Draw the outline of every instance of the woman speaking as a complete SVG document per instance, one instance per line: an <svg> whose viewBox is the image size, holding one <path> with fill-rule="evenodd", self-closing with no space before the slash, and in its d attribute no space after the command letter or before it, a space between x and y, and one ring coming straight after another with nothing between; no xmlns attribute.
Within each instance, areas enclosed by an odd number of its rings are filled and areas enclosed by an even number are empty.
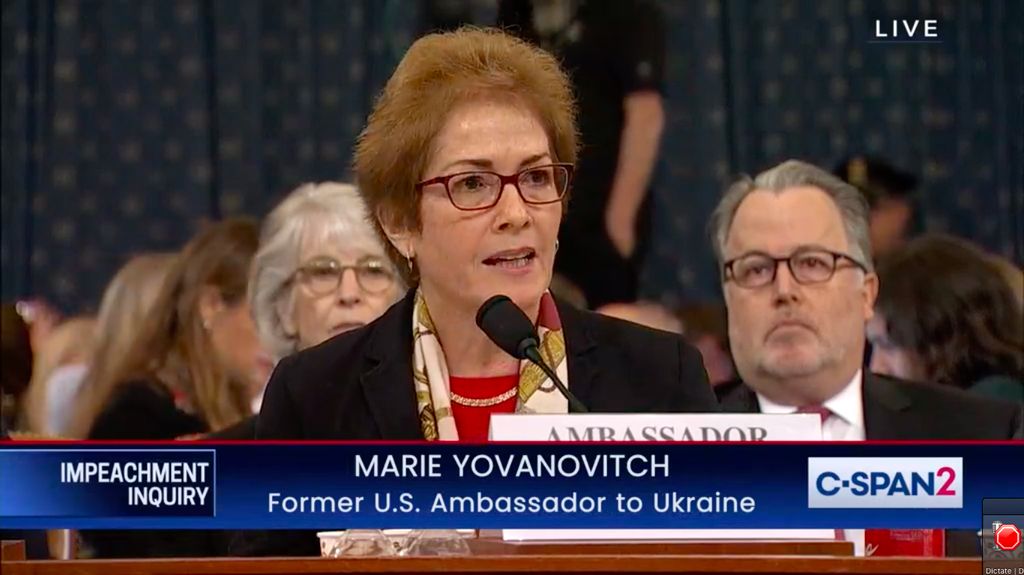
<svg viewBox="0 0 1024 575"><path fill-rule="evenodd" d="M536 328L541 358L579 404L592 412L718 411L698 353L678 336L578 310L554 300L548 289L576 157L576 132L572 95L567 77L551 55L495 30L463 29L456 32L424 36L411 47L386 86L357 145L356 166L359 187L391 259L412 289L376 321L280 360L266 391L256 430L256 439L435 440L484 440L492 413L567 413L570 402L540 367L507 354L476 325L481 304L500 294L507 296ZM236 540L234 554L316 555L316 538L310 533L248 533Z"/></svg>
<svg viewBox="0 0 1024 575"><path fill-rule="evenodd" d="M698 353L677 336L575 309L554 299L548 290L557 249L559 227L567 205L577 147L573 100L569 81L552 55L497 30L467 29L422 37L409 49L382 93L357 144L355 163L359 187L391 259L413 289L376 321L281 360L268 386L256 430L257 439L485 440L491 413L567 413L571 401L538 366L505 353L476 323L481 304L499 293L507 296L536 327L541 357L574 398L591 412L643 412L718 411Z"/></svg>

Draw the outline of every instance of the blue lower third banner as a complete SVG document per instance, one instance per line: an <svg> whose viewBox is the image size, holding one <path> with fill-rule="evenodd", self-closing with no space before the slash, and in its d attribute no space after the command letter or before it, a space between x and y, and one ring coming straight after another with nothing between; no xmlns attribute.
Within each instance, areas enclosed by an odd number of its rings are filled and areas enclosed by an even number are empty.
<svg viewBox="0 0 1024 575"><path fill-rule="evenodd" d="M717 528L977 528L983 499L1024 497L1024 443L881 444L863 443L750 444L680 443L379 444L181 443L150 445L42 444L7 442L0 444L0 528L172 528L240 529L449 528Z"/></svg>

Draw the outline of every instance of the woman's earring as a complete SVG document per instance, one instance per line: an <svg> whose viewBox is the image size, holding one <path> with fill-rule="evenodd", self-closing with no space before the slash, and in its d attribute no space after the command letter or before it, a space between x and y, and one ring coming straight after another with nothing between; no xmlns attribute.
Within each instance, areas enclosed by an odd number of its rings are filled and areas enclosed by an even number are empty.
<svg viewBox="0 0 1024 575"><path fill-rule="evenodd" d="M209 320L207 319L203 319L202 322L202 326L205 331L209 332L211 328L211 325Z"/></svg>
<svg viewBox="0 0 1024 575"><path fill-rule="evenodd" d="M556 239L554 246L555 251L557 252L559 248L559 241L560 240Z"/></svg>
<svg viewBox="0 0 1024 575"><path fill-rule="evenodd" d="M408 266L410 273L413 271L413 266L412 257L408 255L406 257Z"/></svg>

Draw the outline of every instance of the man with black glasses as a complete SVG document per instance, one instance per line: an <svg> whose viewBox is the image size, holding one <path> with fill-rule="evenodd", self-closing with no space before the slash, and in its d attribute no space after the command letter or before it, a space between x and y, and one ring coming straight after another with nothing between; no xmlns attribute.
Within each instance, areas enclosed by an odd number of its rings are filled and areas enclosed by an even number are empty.
<svg viewBox="0 0 1024 575"><path fill-rule="evenodd" d="M872 261L865 199L858 190L825 171L803 162L788 161L758 175L755 179L743 178L728 189L712 217L711 227L728 313L729 333L733 356L742 381L716 387L725 411L777 413L812 412L822 416L824 440L907 439L1007 439L1021 436L1022 407L974 398L955 389L879 376L862 371L866 322L872 315L879 284Z"/></svg>

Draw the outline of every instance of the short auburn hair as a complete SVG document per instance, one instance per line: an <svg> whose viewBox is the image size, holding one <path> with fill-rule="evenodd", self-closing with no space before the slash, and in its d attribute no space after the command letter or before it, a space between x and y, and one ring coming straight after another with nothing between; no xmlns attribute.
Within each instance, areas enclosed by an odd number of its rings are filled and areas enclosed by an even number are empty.
<svg viewBox="0 0 1024 575"><path fill-rule="evenodd" d="M497 29L464 27L452 32L429 34L417 40L406 53L378 98L356 145L355 164L358 185L390 257L412 286L416 280L401 254L387 241L382 222L401 230L418 231L420 226L419 195L416 188L434 151L434 140L443 127L452 109L463 102L488 97L511 98L529 107L539 118L547 133L555 162L575 163L577 154L576 107L570 80L553 55L537 47Z"/></svg>

